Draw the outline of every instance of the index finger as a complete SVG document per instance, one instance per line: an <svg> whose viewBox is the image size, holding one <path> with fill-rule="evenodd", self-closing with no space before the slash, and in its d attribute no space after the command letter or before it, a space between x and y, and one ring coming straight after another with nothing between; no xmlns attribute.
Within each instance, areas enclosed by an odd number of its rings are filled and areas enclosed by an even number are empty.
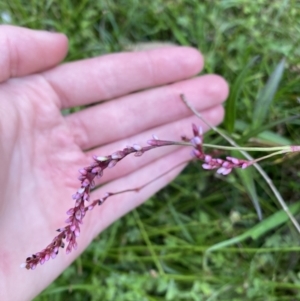
<svg viewBox="0 0 300 301"><path fill-rule="evenodd" d="M43 74L46 79L51 85L60 97L61 101L61 108L67 108L82 105L90 104L102 100L110 99L136 91L185 79L197 74L203 68L203 57L195 48L174 46L139 52L110 54L90 59L64 64L47 71Z"/></svg>

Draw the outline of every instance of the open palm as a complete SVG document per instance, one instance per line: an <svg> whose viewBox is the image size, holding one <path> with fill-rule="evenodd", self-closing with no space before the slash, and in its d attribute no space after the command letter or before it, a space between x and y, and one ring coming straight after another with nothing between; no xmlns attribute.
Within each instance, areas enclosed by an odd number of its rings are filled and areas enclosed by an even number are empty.
<svg viewBox="0 0 300 301"><path fill-rule="evenodd" d="M137 193L116 196L90 214L85 219L77 250L69 255L61 254L54 260L33 271L20 270L19 266L27 256L39 251L48 245L56 234L54 230L64 225L65 211L74 206L71 196L79 187L77 169L90 164L92 154L106 155L131 143L144 144L153 132L161 138L178 140L181 134L190 135L190 125L195 119L179 100L179 94L183 92L211 123L216 124L222 120L223 112L220 103L227 97L227 85L223 79L215 75L209 75L188 79L199 72L202 67L202 57L195 49L184 47L170 47L141 52L114 54L66 64L58 65L67 52L67 38L62 35L7 26L0 26L0 133L0 156L1 160L0 179L1 198L0 203L0 292L1 300L30 300L56 278L84 249L95 236L115 220L143 202L178 174L179 168ZM171 147L152 151L139 158L129 157L107 172L101 183L107 183L92 193L93 198L100 197L105 191L116 191L141 185L190 156L188 150ZM64 116L60 110L88 104L95 104L78 112Z"/></svg>

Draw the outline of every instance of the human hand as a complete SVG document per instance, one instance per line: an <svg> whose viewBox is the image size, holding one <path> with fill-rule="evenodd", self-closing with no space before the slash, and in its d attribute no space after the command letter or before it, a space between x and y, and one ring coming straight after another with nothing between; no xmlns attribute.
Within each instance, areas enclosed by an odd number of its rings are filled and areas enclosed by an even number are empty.
<svg viewBox="0 0 300 301"><path fill-rule="evenodd" d="M55 235L55 229L64 226L65 212L74 205L71 196L79 187L77 170L89 164L93 154L105 155L134 143L144 144L153 132L163 139L178 140L182 134L190 135L191 122L201 124L180 101L179 94L184 93L210 123L217 124L223 119L222 101L226 98L228 91L227 85L221 77L214 75L206 75L190 79L202 69L203 58L195 49L184 47L172 47L140 52L112 54L85 60L58 65L67 53L67 38L63 35L9 26L0 26L0 155L1 159L0 182L1 199L0 204L0 300L30 300L54 280L87 246L96 235L113 222L146 200L176 176L182 168L178 168L138 193L115 196L86 216L81 235L78 240L78 250L69 255L61 254L52 262L33 271L21 270L19 266L29 254L37 252L47 246ZM144 155L140 158L128 157L115 168L111 169L99 183L107 183L92 192L92 200L100 197L107 191L117 191L142 185L179 162L189 158L189 150L170 147L155 150ZM81 111L62 117L61 109L87 105L95 104Z"/></svg>

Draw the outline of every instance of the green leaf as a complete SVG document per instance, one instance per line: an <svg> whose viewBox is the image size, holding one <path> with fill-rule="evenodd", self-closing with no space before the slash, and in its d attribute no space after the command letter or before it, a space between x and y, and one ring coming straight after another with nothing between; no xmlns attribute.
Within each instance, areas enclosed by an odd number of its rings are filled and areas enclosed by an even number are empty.
<svg viewBox="0 0 300 301"><path fill-rule="evenodd" d="M244 134L238 141L241 145L242 144L246 142L251 138L258 136L259 136L259 134L280 124L284 124L287 123L287 124L294 120L300 119L300 115L296 115L294 116L290 116L286 118L281 119L274 122L269 123L256 129L250 131ZM281 138L275 143L277 144L281 144L283 138L285 140L283 144L284 145L288 145L293 143L288 139L281 136L280 135ZM241 121L237 120L237 124L242 132L243 131L244 131L247 126L250 126Z"/></svg>
<svg viewBox="0 0 300 301"><path fill-rule="evenodd" d="M277 90L284 71L285 59L282 59L276 67L264 88L260 91L256 101L254 110L253 115L253 124L252 128L257 128L261 126L264 122L268 113L272 101Z"/></svg>
<svg viewBox="0 0 300 301"><path fill-rule="evenodd" d="M249 70L257 60L259 56L255 56L257 57L252 58L241 72L234 82L230 90L230 94L226 102L225 114L225 118L224 123L227 130L231 133L234 131L236 116L237 103L241 93L243 87L246 80L245 80Z"/></svg>
<svg viewBox="0 0 300 301"><path fill-rule="evenodd" d="M263 142L270 143L278 145L291 145L292 143L293 142L289 139L272 131L265 131L256 136Z"/></svg>

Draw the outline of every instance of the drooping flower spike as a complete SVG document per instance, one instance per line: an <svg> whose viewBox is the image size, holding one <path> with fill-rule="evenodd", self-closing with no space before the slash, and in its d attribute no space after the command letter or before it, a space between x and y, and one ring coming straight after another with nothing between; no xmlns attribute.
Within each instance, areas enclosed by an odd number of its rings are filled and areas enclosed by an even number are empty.
<svg viewBox="0 0 300 301"><path fill-rule="evenodd" d="M21 264L21 267L34 270L38 264L42 265L51 258L54 259L57 255L60 248L66 247L66 253L69 254L73 249L77 249L77 238L80 234L80 228L83 223L83 219L88 211L92 210L95 206L103 204L108 198L114 195L130 191L138 191L153 181L153 180L138 188L125 190L120 192L106 193L102 198L90 201L90 195L91 191L95 186L95 179L103 176L103 173L106 168L112 168L120 161L130 154L137 156L141 156L146 152L155 148L160 147L173 145L188 146L193 147L192 153L192 157L203 162L202 168L208 170L217 169L217 173L224 175L228 175L234 168L246 168L261 159L249 161L228 156L224 159L219 158L215 158L210 154L204 153L204 146L208 146L212 147L212 145L203 144L203 129L193 124L192 127L193 137L189 139L183 136L183 142L179 142L163 140L159 140L154 134L152 139L147 141L148 145L143 147L138 144L126 147L122 150L117 151L110 155L106 156L93 156L93 161L90 165L79 170L80 174L78 178L81 184L78 190L71 196L75 202L74 206L67 211L68 218L65 220L66 226L56 229L59 233L46 248L26 258L25 263ZM299 151L299 147L292 146L289 151ZM216 146L216 148L229 149L228 147ZM263 158L271 156L271 154ZM287 147L284 151L287 152ZM279 153L272 153L274 155Z"/></svg>

